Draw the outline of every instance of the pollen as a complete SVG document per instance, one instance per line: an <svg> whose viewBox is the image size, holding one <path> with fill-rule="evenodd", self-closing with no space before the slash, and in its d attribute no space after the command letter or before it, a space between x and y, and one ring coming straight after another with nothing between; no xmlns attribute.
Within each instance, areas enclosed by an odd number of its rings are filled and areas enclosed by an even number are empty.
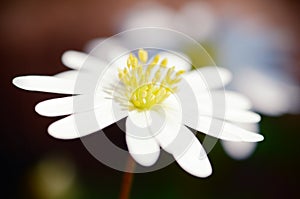
<svg viewBox="0 0 300 199"><path fill-rule="evenodd" d="M137 52L138 57L131 53L129 55L127 62L127 66L122 69L120 67L118 70L118 75L120 80L123 84L125 88L125 95L128 100L130 109L135 109L143 111L151 109L154 105L162 103L171 94L177 91L177 85L181 80L181 76L185 71L183 70L175 71L175 66L168 67L168 58L161 60L159 55L154 56L152 60L148 60L148 53L145 49L141 49Z"/></svg>

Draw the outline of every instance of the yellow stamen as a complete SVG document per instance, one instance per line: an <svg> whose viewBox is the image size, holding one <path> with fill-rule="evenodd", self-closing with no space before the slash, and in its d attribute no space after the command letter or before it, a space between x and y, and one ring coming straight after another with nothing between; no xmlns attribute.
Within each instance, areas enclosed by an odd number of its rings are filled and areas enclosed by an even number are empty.
<svg viewBox="0 0 300 199"><path fill-rule="evenodd" d="M181 81L180 75L184 74L184 70L177 71L176 73L174 65L172 68L167 68L168 61L167 58L163 59L160 63L160 56L156 55L151 62L152 63L146 64L148 61L148 52L142 49L138 50L138 59L134 54L129 54L127 61L127 66L123 70L118 68L118 74L119 78L125 87L126 91L125 96L128 96L128 100L130 103L129 109L132 110L136 109L139 110L147 110L151 109L154 105L158 104L164 101L169 95L177 90L176 84ZM161 75L166 74L163 76Z"/></svg>
<svg viewBox="0 0 300 199"><path fill-rule="evenodd" d="M177 76L181 75L185 73L185 70L179 70L176 74Z"/></svg>
<svg viewBox="0 0 300 199"><path fill-rule="evenodd" d="M141 62L146 63L148 60L148 52L142 49L141 48L138 52L138 55Z"/></svg>
<svg viewBox="0 0 300 199"><path fill-rule="evenodd" d="M165 59L163 59L161 63L161 67L166 68L168 63L168 61L166 57Z"/></svg>

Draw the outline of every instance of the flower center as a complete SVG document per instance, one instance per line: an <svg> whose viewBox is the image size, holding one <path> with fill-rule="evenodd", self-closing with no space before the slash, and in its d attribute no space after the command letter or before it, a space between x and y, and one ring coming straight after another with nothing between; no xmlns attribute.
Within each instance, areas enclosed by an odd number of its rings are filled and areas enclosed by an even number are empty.
<svg viewBox="0 0 300 199"><path fill-rule="evenodd" d="M126 89L125 95L130 103L129 107L130 109L147 110L151 109L153 106L162 102L172 93L176 92L177 89L176 84L180 82L181 78L180 76L186 71L182 70L175 72L175 66L167 67L168 61L167 59L160 60L160 56L156 55L149 63L148 60L148 52L142 49L138 50L138 57L137 57L131 53L127 60L127 66L123 69L119 69L118 74L121 81Z"/></svg>

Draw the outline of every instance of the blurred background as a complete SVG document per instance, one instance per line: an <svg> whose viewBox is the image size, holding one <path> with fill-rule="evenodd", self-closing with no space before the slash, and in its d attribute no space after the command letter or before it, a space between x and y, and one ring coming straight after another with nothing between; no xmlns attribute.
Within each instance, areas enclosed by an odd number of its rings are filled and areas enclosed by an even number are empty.
<svg viewBox="0 0 300 199"><path fill-rule="evenodd" d="M300 50L299 1L293 0L246 0L242 1L234 0L187 1L183 0L146 1L130 0L108 1L85 0L61 0L43 1L37 0L15 1L3 0L0 5L0 33L2 109L1 123L2 139L0 147L2 176L1 185L1 198L70 199L118 198L123 173L104 166L90 155L79 139L70 141L58 140L48 135L47 130L48 125L58 119L41 117L33 109L38 102L58 95L39 93L32 93L15 88L11 83L12 79L17 76L31 74L52 75L65 70L60 60L62 53L66 50L89 50L96 38L108 37L126 29L145 26L167 27L183 32L201 43L219 65L229 68L234 73L234 79L229 88L244 93L254 102L254 110L262 114L262 121L258 127L266 139L256 146L230 146L226 143L218 143L209 156L214 170L212 175L206 179L196 178L183 171L175 163L161 170L150 173L135 174L131 198L267 198L296 198L297 194L300 164L299 159L299 112ZM120 146L125 147L123 133L113 124L105 131L108 137ZM193 63L205 65L204 58L197 56L197 52L181 43L178 48L190 57Z"/></svg>

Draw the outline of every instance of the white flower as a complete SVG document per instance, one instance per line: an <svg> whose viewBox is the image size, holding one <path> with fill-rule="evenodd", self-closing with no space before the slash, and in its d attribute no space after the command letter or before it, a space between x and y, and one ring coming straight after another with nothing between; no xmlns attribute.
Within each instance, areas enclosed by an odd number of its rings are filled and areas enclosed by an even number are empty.
<svg viewBox="0 0 300 199"><path fill-rule="evenodd" d="M106 63L96 58L80 52L68 51L63 55L62 60L64 64L74 70L61 73L55 76L24 76L15 78L12 83L20 88L27 90L66 94L77 94L72 96L47 100L37 104L36 111L40 114L46 116L57 116L70 115L51 124L48 129L49 134L56 138L67 139L77 138L90 134L106 127L127 116L126 123L126 140L129 152L138 163L144 166L152 166L157 160L160 153L160 147L172 155L181 167L191 174L200 177L206 177L211 174L212 169L204 149L199 141L188 127L220 139L235 142L257 142L263 140L263 136L235 126L230 122L258 123L260 116L247 110L250 106L249 101L237 93L219 90L230 81L231 75L227 70L217 67L209 67L184 73L182 69L178 70L169 63L180 63L179 67L188 69L190 65L179 61L179 57L168 53L162 53L149 59L147 51L141 49L135 54L126 55L127 60L122 59L109 67ZM97 120L97 124L90 123L88 116L92 111ZM85 106L91 95L93 96L92 106ZM83 78L85 85L78 84ZM78 126L81 121L88 125ZM86 64L89 68L81 68ZM95 74L99 77L94 81Z"/></svg>

